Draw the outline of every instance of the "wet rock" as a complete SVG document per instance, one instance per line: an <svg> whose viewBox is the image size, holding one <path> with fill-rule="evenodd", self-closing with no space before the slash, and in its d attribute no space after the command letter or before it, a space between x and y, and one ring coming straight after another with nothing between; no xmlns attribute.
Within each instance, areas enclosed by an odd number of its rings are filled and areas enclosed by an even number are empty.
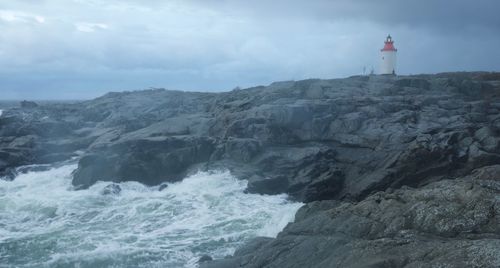
<svg viewBox="0 0 500 268"><path fill-rule="evenodd" d="M41 172L50 170L50 169L54 167L51 165L30 165L26 166L22 166L16 169L17 174L18 173L25 174L29 172Z"/></svg>
<svg viewBox="0 0 500 268"><path fill-rule="evenodd" d="M168 188L168 184L164 183L160 185L158 189L159 191L163 191L164 189Z"/></svg>
<svg viewBox="0 0 500 268"><path fill-rule="evenodd" d="M405 187L394 191L378 192L359 202L320 201L307 204L297 212L295 222L287 226L277 237L249 250L236 251L235 256L229 259L215 261L203 267L225 267L229 264L239 267L420 267L424 266L477 267L499 267L500 226L496 223L500 220L500 203L497 197L500 188L490 188L492 184L500 182L499 166L491 166L476 170L470 175L452 180L441 180L420 188Z"/></svg>
<svg viewBox="0 0 500 268"><path fill-rule="evenodd" d="M38 104L37 103L32 101L28 101L24 100L25 101L21 101L20 104L21 108L26 108L31 109L29 108L34 108L38 107Z"/></svg>
<svg viewBox="0 0 500 268"><path fill-rule="evenodd" d="M110 184L103 188L102 192L102 195L118 195L121 191L122 190L120 186L117 184Z"/></svg>
<svg viewBox="0 0 500 268"><path fill-rule="evenodd" d="M211 256L207 255L203 255L198 261L198 263L202 263L211 261L213 260Z"/></svg>
<svg viewBox="0 0 500 268"><path fill-rule="evenodd" d="M3 168L3 171L0 172L0 179L10 181L14 180L15 178L18 174L14 168ZM2 169L2 165L6 165L0 162L0 169Z"/></svg>
<svg viewBox="0 0 500 268"><path fill-rule="evenodd" d="M73 185L85 188L89 187L97 181L112 181L116 182L125 181L138 181L147 185L157 185L163 182L174 182L182 179L185 175L188 168L197 163L208 161L215 147L214 142L211 138L198 137L198 138L188 136L184 137L158 137L124 141L113 143L106 147L99 148L84 156L79 162L78 168L73 175Z"/></svg>

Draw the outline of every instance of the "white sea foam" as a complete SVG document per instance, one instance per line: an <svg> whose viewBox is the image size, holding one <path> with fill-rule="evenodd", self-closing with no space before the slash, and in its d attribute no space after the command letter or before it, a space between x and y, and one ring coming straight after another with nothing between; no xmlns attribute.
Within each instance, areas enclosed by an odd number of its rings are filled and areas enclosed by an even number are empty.
<svg viewBox="0 0 500 268"><path fill-rule="evenodd" d="M256 236L275 236L293 217L300 204L287 201L285 195L269 196L244 193L246 181L237 180L228 172L200 172L178 183L171 184L163 191L134 182L121 183L122 192L117 195L102 195L102 189L110 183L99 182L87 190L73 191L71 185L71 174L76 165L67 165L46 171L21 174L13 181L0 181L0 263L13 266L46 267L61 266L100 267L194 267L199 257L206 253L218 259L233 253L236 247Z"/></svg>
<svg viewBox="0 0 500 268"><path fill-rule="evenodd" d="M3 112L2 108L1 110L0 108L0 118L2 116Z"/></svg>

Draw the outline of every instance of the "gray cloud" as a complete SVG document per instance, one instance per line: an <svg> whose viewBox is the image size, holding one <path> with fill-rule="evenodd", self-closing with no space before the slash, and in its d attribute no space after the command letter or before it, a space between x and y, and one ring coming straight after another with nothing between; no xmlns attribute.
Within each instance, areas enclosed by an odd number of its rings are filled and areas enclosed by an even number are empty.
<svg viewBox="0 0 500 268"><path fill-rule="evenodd" d="M378 68L378 51L386 34L392 33L399 51L399 72L404 74L470 70L500 70L500 17L495 12L500 6L500 2L493 0L464 1L424 0L419 1L319 0L315 1L281 0L272 1L186 0L182 1L96 0L21 0L0 4L0 99L29 98L41 99L95 97L108 91L139 89L152 86L177 89L211 91L265 84L278 80L341 77L360 73L364 66Z"/></svg>
<svg viewBox="0 0 500 268"><path fill-rule="evenodd" d="M434 29L460 31L469 27L485 27L497 30L500 25L500 18L497 11L499 6L498 1L492 0L421 0L417 1L405 0L384 0L380 1L366 0L319 0L306 2L299 0L280 0L268 1L262 0L248 1L218 0L194 0L194 2L208 6L216 5L228 12L245 13L254 16L258 15L279 17L308 17L316 20L320 19L330 21L341 19L364 20L381 23L391 26L403 25L413 27L429 27Z"/></svg>

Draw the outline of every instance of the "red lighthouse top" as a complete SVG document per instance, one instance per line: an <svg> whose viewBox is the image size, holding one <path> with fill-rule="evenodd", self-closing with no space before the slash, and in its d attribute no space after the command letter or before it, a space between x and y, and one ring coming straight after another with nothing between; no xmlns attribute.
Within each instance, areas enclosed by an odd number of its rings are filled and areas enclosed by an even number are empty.
<svg viewBox="0 0 500 268"><path fill-rule="evenodd" d="M380 50L383 51L396 51L398 50L394 47L393 43L395 42L392 39L392 38L389 34L386 39L385 44L383 49Z"/></svg>

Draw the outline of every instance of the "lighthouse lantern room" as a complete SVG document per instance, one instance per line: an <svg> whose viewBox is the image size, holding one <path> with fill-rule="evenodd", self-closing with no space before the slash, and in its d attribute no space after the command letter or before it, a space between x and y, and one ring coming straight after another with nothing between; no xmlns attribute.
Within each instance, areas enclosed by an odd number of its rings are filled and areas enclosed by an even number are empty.
<svg viewBox="0 0 500 268"><path fill-rule="evenodd" d="M381 49L381 65L380 74L396 74L396 56L397 50L394 46L394 42L391 36L389 34L386 39L385 44L383 49Z"/></svg>

